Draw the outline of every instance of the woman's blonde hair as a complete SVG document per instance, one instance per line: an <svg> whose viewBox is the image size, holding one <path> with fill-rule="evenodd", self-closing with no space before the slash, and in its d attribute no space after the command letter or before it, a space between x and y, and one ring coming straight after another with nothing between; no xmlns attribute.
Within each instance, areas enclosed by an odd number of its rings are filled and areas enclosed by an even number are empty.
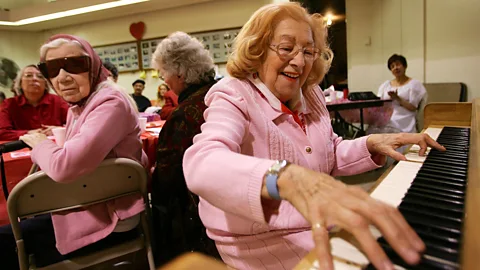
<svg viewBox="0 0 480 270"><path fill-rule="evenodd" d="M265 60L267 55L267 51L274 36L274 32L279 22L287 18L291 18L297 21L305 22L311 27L315 47L319 49L320 56L315 61L303 87L319 84L329 69L333 58L333 53L327 43L327 32L323 18L320 14L309 14L307 10L298 3L294 2L286 2L288 3L269 4L262 7L254 13L248 21L242 28L235 40L233 46L233 51L228 60L227 65L227 70L231 76L241 79L245 79L248 75L256 72Z"/></svg>
<svg viewBox="0 0 480 270"><path fill-rule="evenodd" d="M163 98L165 97L160 96L160 91L162 86L166 86L164 87L168 90L166 91L170 90L169 86L165 83L163 83L159 85L157 89L157 99Z"/></svg>

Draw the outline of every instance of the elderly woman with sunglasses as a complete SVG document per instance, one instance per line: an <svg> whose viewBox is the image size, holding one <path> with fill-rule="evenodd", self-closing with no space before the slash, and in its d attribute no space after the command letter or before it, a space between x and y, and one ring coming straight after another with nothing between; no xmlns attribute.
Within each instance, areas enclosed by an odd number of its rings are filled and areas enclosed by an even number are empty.
<svg viewBox="0 0 480 270"><path fill-rule="evenodd" d="M117 85L106 77L110 74L102 65L101 60L89 43L78 37L66 35L55 35L41 49L41 62L38 67L59 96L70 104L66 127L66 140L63 147L58 146L41 133L24 135L19 138L32 148L31 159L48 175L57 182L69 182L96 169L103 160L109 158L128 158L147 166L148 160L142 149L138 119L138 113L134 101ZM106 243L121 238L129 238L136 233L134 229L139 221L139 213L144 210L144 203L140 195L130 195L99 204L47 216L42 216L26 221L25 242L30 253L36 253L37 266L46 265L62 260L72 252L78 253L87 250L94 250ZM1 258L2 268L9 261L16 258L13 240L13 247L5 252L6 246L1 247L0 256L5 257L9 254L12 258ZM120 118L122 123L118 125Z"/></svg>
<svg viewBox="0 0 480 270"><path fill-rule="evenodd" d="M35 65L28 65L21 70L16 79L14 87L18 95L12 98L6 99L0 109L0 141L14 140L18 140L21 135L35 133L39 132L48 135L52 135L50 130L58 126L62 126L66 123L66 119L68 108L68 104L58 96L48 93L47 81Z"/></svg>
<svg viewBox="0 0 480 270"><path fill-rule="evenodd" d="M207 107L202 132L194 138L194 144L186 151L183 161L185 177L189 189L200 196L199 212L208 234L215 242L224 262L236 269L292 269L311 249L315 249L322 269L334 269L329 246L328 229L334 225L347 230L357 238L366 254L378 269L394 269L391 263L368 229L370 224L375 224L403 259L410 263L417 263L425 246L396 209L373 199L361 189L350 187L334 179L331 175L348 175L361 173L378 167L385 162L385 154L401 160L406 158L394 150L398 146L413 143L419 144L423 155L428 145L445 150L427 135L413 134L373 135L353 140L344 140L333 133L323 94L318 85L327 71L333 55L327 44L326 32L321 15L310 14L296 2L266 5L258 10L243 27L234 43L233 52L226 67L232 77L221 80L210 89L205 99Z"/></svg>

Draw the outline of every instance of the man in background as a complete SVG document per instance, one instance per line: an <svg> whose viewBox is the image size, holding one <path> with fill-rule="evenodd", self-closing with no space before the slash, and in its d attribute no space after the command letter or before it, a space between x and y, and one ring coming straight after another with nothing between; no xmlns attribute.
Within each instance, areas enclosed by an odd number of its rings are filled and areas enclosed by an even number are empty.
<svg viewBox="0 0 480 270"><path fill-rule="evenodd" d="M144 112L147 108L151 106L151 104L150 100L146 97L142 95L142 93L145 87L145 81L140 79L138 79L134 81L132 85L134 89L134 94L133 92L132 97L135 101L137 105L139 112Z"/></svg>

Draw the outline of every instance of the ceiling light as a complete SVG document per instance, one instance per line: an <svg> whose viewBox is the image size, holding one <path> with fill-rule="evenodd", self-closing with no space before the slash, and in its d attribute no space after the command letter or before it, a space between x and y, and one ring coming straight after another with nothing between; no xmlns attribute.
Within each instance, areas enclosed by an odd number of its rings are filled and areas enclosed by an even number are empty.
<svg viewBox="0 0 480 270"><path fill-rule="evenodd" d="M0 21L0 25L13 26L19 26L41 22L51 20L72 16L82 14L113 8L128 5L149 1L150 0L120 0L107 3L90 6L69 10L35 17L24 19L14 22Z"/></svg>

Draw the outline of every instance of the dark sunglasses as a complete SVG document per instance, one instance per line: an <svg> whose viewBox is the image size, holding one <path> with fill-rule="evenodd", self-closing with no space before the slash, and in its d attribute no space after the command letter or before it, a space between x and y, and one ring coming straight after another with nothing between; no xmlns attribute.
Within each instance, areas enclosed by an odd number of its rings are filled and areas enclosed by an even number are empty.
<svg viewBox="0 0 480 270"><path fill-rule="evenodd" d="M46 61L47 62L41 62L37 65L40 71L46 78L55 78L59 73L62 68L67 72L73 74L78 74L90 71L91 63L90 56L77 56L73 57L60 58Z"/></svg>

